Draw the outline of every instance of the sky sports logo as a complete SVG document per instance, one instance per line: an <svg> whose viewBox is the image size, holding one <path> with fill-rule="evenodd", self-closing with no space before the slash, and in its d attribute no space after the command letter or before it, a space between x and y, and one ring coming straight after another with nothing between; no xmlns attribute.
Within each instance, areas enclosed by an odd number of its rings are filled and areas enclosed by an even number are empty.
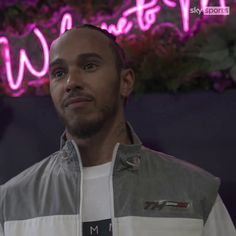
<svg viewBox="0 0 236 236"><path fill-rule="evenodd" d="M217 7L211 6L213 7L205 7L204 9L200 9L196 7L192 8L190 8L190 13L192 14L196 14L201 15L199 14L208 15L229 15L230 13L230 7Z"/></svg>

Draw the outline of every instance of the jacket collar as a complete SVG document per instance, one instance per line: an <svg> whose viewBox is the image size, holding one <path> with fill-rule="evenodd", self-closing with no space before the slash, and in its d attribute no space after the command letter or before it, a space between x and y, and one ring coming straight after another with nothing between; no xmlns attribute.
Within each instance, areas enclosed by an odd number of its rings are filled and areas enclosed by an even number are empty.
<svg viewBox="0 0 236 236"><path fill-rule="evenodd" d="M114 172L119 172L127 169L128 170L135 171L139 169L141 161L141 150L142 144L138 136L135 132L130 123L126 122L128 128L132 139L132 144L119 144L114 162ZM64 131L61 137L60 144L60 148L64 154L65 158L63 159L68 159L66 158L71 157L75 160L79 160L76 157L76 153L74 149L73 145L71 141L66 139L65 131Z"/></svg>
<svg viewBox="0 0 236 236"><path fill-rule="evenodd" d="M132 144L120 144L118 148L115 160L114 167L114 173L119 172L123 170L128 170L135 171L139 169L141 162L141 151L142 143L138 136L135 132L133 128L129 122L127 122L127 126L131 135L132 140Z"/></svg>

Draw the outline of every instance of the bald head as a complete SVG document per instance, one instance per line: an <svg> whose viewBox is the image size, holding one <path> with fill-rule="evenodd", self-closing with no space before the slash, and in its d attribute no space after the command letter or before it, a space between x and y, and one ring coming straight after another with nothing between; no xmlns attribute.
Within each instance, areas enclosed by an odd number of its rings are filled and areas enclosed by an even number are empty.
<svg viewBox="0 0 236 236"><path fill-rule="evenodd" d="M65 36L65 35L75 31L81 31L82 29L82 33L85 29L85 32L89 30L93 32L94 33L92 33L95 40L98 37L105 36L105 37L107 40L107 45L111 50L113 54L114 58L118 71L127 67L126 58L124 51L116 41L116 37L112 34L108 32L108 31L89 24L84 24L86 25L79 26L66 31L66 32L52 43L51 48L51 52L53 49L53 48L57 42L59 40ZM78 37L80 36L78 35L77 35Z"/></svg>

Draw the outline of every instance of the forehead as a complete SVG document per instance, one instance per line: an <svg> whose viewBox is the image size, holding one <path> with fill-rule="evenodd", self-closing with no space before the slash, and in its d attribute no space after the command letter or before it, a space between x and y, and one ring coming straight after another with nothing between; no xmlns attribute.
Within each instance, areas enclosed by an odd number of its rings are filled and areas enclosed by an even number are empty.
<svg viewBox="0 0 236 236"><path fill-rule="evenodd" d="M106 58L112 56L112 51L110 39L108 38L100 32L92 29L80 28L82 29L74 29L67 32L56 40L52 46L50 50L50 61L59 58L69 60L69 59L73 60L73 58L81 54L90 53L96 53Z"/></svg>

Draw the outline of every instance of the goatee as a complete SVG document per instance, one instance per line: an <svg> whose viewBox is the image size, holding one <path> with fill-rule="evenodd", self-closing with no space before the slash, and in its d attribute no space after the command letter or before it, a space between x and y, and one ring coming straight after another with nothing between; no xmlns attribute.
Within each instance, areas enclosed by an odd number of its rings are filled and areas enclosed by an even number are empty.
<svg viewBox="0 0 236 236"><path fill-rule="evenodd" d="M117 104L113 106L105 106L101 109L98 112L97 117L92 120L90 120L82 119L81 117L77 117L73 122L70 122L64 118L63 119L66 126L68 132L73 136L82 139L86 139L91 137L97 133L103 128L105 124L115 118L118 107Z"/></svg>

